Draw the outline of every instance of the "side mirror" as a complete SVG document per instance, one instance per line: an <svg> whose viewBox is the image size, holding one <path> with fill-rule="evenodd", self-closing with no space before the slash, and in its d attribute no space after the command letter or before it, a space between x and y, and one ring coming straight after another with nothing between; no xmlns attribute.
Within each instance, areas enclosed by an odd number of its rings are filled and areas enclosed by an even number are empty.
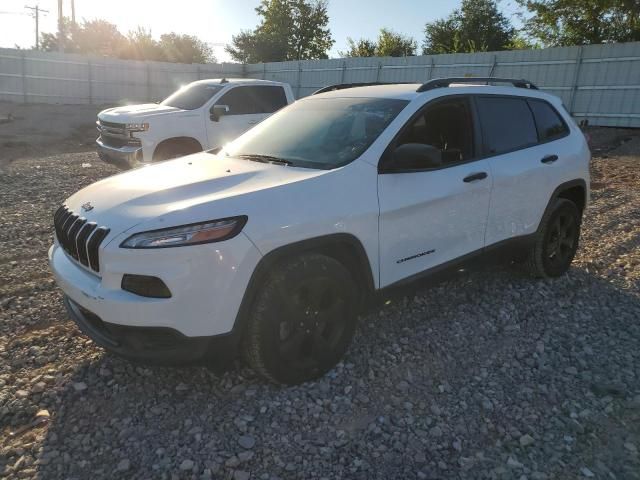
<svg viewBox="0 0 640 480"><path fill-rule="evenodd" d="M415 143L408 143L400 146L395 149L392 154L392 161L390 167L390 171L417 170L421 170L442 167L442 151L435 147L430 145Z"/></svg>
<svg viewBox="0 0 640 480"><path fill-rule="evenodd" d="M218 122L222 116L226 115L229 111L229 106L227 105L214 105L210 110L210 117L211 121Z"/></svg>

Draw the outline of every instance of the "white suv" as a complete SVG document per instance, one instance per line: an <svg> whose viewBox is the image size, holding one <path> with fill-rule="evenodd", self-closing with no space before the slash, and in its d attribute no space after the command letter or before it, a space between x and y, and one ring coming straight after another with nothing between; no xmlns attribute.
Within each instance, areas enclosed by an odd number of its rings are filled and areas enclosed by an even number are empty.
<svg viewBox="0 0 640 480"><path fill-rule="evenodd" d="M95 141L100 159L126 169L146 165L152 162L169 159L223 146L273 113L294 101L292 89L288 84L264 80L246 79L211 79L197 81L184 86L159 104L130 105L112 108L99 112L96 124L100 137Z"/></svg>
<svg viewBox="0 0 640 480"><path fill-rule="evenodd" d="M68 310L81 329L103 347L130 359L177 363L242 352L252 367L268 379L289 385L320 376L339 361L353 337L360 301L372 292L449 267L504 246L525 260L535 277L555 277L567 271L577 249L582 215L589 196L589 152L584 136L556 97L541 92L527 81L472 79L476 83L512 82L514 86L466 85L471 79L440 79L422 85L336 86L288 106L227 146L220 154L200 153L104 179L74 194L55 214L56 240L49 253L51 267L64 294Z"/></svg>

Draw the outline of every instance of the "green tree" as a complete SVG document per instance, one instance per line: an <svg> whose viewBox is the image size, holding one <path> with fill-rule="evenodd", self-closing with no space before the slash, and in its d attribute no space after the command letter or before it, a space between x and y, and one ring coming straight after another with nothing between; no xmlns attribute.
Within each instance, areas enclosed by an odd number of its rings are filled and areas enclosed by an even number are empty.
<svg viewBox="0 0 640 480"><path fill-rule="evenodd" d="M376 52L377 46L376 42L366 39L360 39L356 41L350 37L347 37L347 44L348 48L346 51L342 51L338 52L341 57L372 57L376 56Z"/></svg>
<svg viewBox="0 0 640 480"><path fill-rule="evenodd" d="M338 53L343 57L362 57L385 56L397 57L408 56L412 56L416 54L417 44L415 40L407 36L394 32L390 29L382 28L376 42L366 39L362 39L355 41L351 38L347 38L348 47L347 51Z"/></svg>
<svg viewBox="0 0 640 480"><path fill-rule="evenodd" d="M516 37L516 30L507 18L499 10L496 0L463 0L460 9L455 10L446 18L427 23L425 27L425 38L422 51L426 54L452 53L486 51L496 51L509 49Z"/></svg>
<svg viewBox="0 0 640 480"><path fill-rule="evenodd" d="M378 56L389 56L393 57L412 56L416 55L417 44L415 40L409 37L394 32L388 29L383 28L380 32L377 43L376 54Z"/></svg>
<svg viewBox="0 0 640 480"><path fill-rule="evenodd" d="M283 61L287 56L287 43L282 36L279 40L276 36L268 37L265 33L254 31L243 31L232 37L232 45L225 45L225 51L235 60L242 63L254 63Z"/></svg>
<svg viewBox="0 0 640 480"><path fill-rule="evenodd" d="M533 15L525 21L526 31L546 46L561 46L633 41L640 41L640 1L636 0L518 0L518 4L525 7Z"/></svg>
<svg viewBox="0 0 640 480"><path fill-rule="evenodd" d="M59 38L57 33L50 33L44 32L40 34L40 49L44 51L57 51L58 49ZM62 21L63 23L63 45L65 48L67 52L72 42L71 37L71 28L72 24L69 18L63 17Z"/></svg>
<svg viewBox="0 0 640 480"><path fill-rule="evenodd" d="M112 57L118 57L126 44L126 39L118 30L116 25L101 19L85 20L80 24L73 24L67 17L63 21L63 35L62 39L64 52L73 53L91 54ZM41 48L46 51L57 51L59 39L57 34L47 33L41 34Z"/></svg>
<svg viewBox="0 0 640 480"><path fill-rule="evenodd" d="M184 63L198 63L215 62L215 58L211 47L196 37L174 33L163 34L158 42L152 37L151 32L141 27L125 36L120 33L115 25L100 19L87 21L74 25L68 19L64 19L63 50L68 53L90 54L115 58L142 60L151 60ZM44 33L41 36L41 48L46 51L58 51L58 34Z"/></svg>
<svg viewBox="0 0 640 480"><path fill-rule="evenodd" d="M127 36L127 42L121 53L120 58L135 60L144 60L165 61L166 57L158 41L153 38L151 31L139 26L135 31L130 31Z"/></svg>
<svg viewBox="0 0 640 480"><path fill-rule="evenodd" d="M75 26L71 29L72 35L73 43L78 53L94 54L112 57L119 56L123 49L126 43L126 39L118 30L115 24L99 19L93 19L95 20L83 21L82 27Z"/></svg>
<svg viewBox="0 0 640 480"><path fill-rule="evenodd" d="M262 0L256 11L261 18L261 22L255 30L243 31L232 37L232 43L224 49L236 60L245 63L328 58L327 53L334 43L328 25L328 5L326 0Z"/></svg>
<svg viewBox="0 0 640 480"><path fill-rule="evenodd" d="M215 62L215 58L211 47L196 37L191 35L172 33L160 35L159 46L163 53L164 59L169 62L184 63L202 63Z"/></svg>
<svg viewBox="0 0 640 480"><path fill-rule="evenodd" d="M523 50L540 49L541 45L537 42L532 40L528 37L518 33L512 40L508 48L510 50Z"/></svg>

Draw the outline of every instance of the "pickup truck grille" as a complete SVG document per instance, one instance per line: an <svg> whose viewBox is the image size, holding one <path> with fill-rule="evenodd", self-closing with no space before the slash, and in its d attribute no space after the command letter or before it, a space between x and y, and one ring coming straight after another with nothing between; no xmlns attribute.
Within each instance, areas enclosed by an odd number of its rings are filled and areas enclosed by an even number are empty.
<svg viewBox="0 0 640 480"><path fill-rule="evenodd" d="M102 120L98 120L99 125L110 128L125 130L126 124L122 123L109 122L107 121Z"/></svg>
<svg viewBox="0 0 640 480"><path fill-rule="evenodd" d="M96 272L100 271L98 250L100 245L109 232L108 228L102 226L98 227L96 223L87 221L87 219L70 211L67 207L63 205L58 209L54 215L54 224L57 241L68 255L78 262Z"/></svg>
<svg viewBox="0 0 640 480"><path fill-rule="evenodd" d="M96 123L97 129L100 135L101 141L106 145L116 148L120 148L126 146L140 146L141 142L138 138L132 137L130 132L126 128L126 124L103 121L99 119Z"/></svg>

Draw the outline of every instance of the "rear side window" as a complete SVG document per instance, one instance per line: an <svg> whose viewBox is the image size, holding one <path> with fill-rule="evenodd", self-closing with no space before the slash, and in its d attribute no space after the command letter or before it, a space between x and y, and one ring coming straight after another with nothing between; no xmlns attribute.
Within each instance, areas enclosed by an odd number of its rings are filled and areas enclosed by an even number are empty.
<svg viewBox="0 0 640 480"><path fill-rule="evenodd" d="M484 140L485 153L494 155L532 146L538 142L538 137L536 127L532 113L525 99L500 97L477 97L476 101Z"/></svg>
<svg viewBox="0 0 640 480"><path fill-rule="evenodd" d="M259 104L263 113L272 113L282 108L287 105L287 101L284 88L277 86L262 86L260 87L254 87L254 91L256 96L256 100Z"/></svg>
<svg viewBox="0 0 640 480"><path fill-rule="evenodd" d="M538 132L539 140L541 142L551 141L566 136L569 132L568 127L555 109L550 104L545 101L539 100L530 100L528 101L534 116Z"/></svg>
<svg viewBox="0 0 640 480"><path fill-rule="evenodd" d="M225 94L216 104L225 105L229 107L229 115L240 115L255 114L272 113L287 105L286 96L282 87L274 86L240 86L234 88Z"/></svg>

